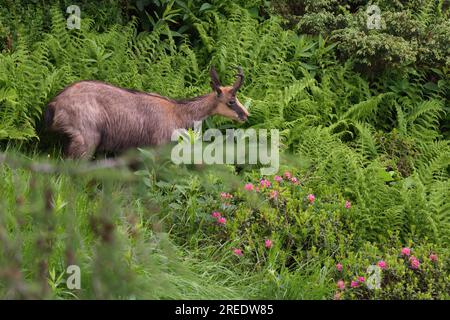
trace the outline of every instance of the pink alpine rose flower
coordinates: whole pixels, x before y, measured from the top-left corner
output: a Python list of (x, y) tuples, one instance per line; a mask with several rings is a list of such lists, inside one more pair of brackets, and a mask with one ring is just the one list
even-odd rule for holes
[(246, 184), (245, 185), (245, 190), (250, 191), (254, 190), (254, 185), (252, 183), (248, 183)]
[(359, 285), (358, 281), (351, 281), (351, 288), (355, 288), (359, 286)]
[(432, 262), (436, 262), (438, 261), (438, 257), (437, 254), (430, 254), (429, 258)]
[(315, 199), (315, 198), (314, 194), (309, 194), (308, 197), (309, 202), (312, 204), (314, 203)]
[(364, 283), (365, 282), (365, 278), (361, 276), (359, 278), (358, 276), (358, 280), (360, 283)]
[(411, 256), (410, 261), (410, 265), (412, 269), (418, 269), (420, 265), (420, 261), (416, 258), (417, 257)]
[(404, 247), (403, 249), (402, 247), (401, 253), (402, 255), (409, 256), (410, 254), (410, 248), (406, 247)]
[(226, 223), (226, 218), (224, 217), (219, 217), (217, 220), (218, 223), (222, 225), (225, 225)]
[(268, 249), (272, 247), (272, 241), (270, 239), (266, 239), (265, 242), (265, 247)]
[(345, 207), (346, 209), (350, 209), (351, 207), (351, 202), (347, 200), (345, 203)]
[(221, 213), (216, 211), (212, 212), (211, 216), (214, 218), (218, 219), (221, 218)]
[(341, 290), (344, 290), (345, 288), (345, 282), (343, 280), (339, 280), (337, 283), (337, 287)]
[(229, 193), (222, 192), (221, 194), (221, 198), (224, 199), (230, 199), (234, 197)]
[(236, 247), (233, 251), (234, 254), (238, 256), (243, 256), (243, 253), (241, 249), (237, 249)]
[(265, 188), (265, 187), (267, 188), (271, 186), (271, 182), (269, 180), (265, 179), (264, 179), (260, 181), (261, 187)]
[(378, 267), (379, 267), (384, 270), (385, 269), (387, 268), (387, 265), (385, 261), (382, 260), (377, 263)]
[(339, 264), (336, 264), (336, 269), (340, 272), (342, 272), (343, 268), (343, 265), (341, 263), (337, 263)]
[(291, 173), (288, 171), (287, 170), (284, 174), (284, 176), (288, 179), (292, 178), (291, 177)]
[(298, 184), (299, 182), (297, 178), (295, 177), (293, 177), (290, 179), (293, 184)]
[(283, 178), (280, 176), (276, 175), (274, 178), (275, 181), (279, 183), (283, 181)]

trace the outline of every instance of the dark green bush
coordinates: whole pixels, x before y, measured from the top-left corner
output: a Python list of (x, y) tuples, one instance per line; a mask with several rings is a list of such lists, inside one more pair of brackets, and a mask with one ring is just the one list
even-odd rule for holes
[[(361, 66), (365, 70), (378, 75), (383, 71), (393, 68), (399, 69), (406, 66), (417, 66), (427, 68), (435, 68), (448, 70), (450, 64), (448, 43), (450, 31), (449, 16), (449, 4), (447, 0), (437, 1), (433, 0), (403, 1), (381, 1), (374, 3), (367, 1), (343, 1), (330, 0), (312, 1), (308, 0), (294, 1), (274, 2), (275, 10), (286, 16), (293, 23), (298, 23), (298, 33), (331, 35), (333, 40), (336, 41), (339, 54), (343, 59), (350, 59)], [(377, 4), (381, 11), (381, 29), (368, 30), (367, 25), (368, 14), (366, 10), (370, 4)]]

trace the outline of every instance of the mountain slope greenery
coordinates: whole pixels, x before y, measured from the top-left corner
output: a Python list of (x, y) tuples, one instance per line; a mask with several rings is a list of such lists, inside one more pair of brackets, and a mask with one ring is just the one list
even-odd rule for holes
[[(2, 148), (0, 219), (0, 294), (6, 298), (133, 298), (172, 299), (191, 298), (362, 299), (448, 299), (450, 290), (449, 254), (450, 232), (450, 175), (448, 45), (448, 5), (446, 1), (419, 1), (423, 6), (381, 1), (385, 30), (364, 30), (367, 1), (346, 1), (343, 7), (336, 1), (204, 1), (103, 1), (96, 7), (79, 0), (82, 14), (81, 29), (67, 29), (67, 1), (52, 3), (31, 1), (18, 7), (6, 0), (0, 7), (0, 137)], [(152, 150), (139, 150), (140, 168), (132, 172), (124, 168), (122, 174), (106, 170), (83, 171), (86, 164), (62, 159), (56, 139), (45, 132), (41, 118), (47, 102), (68, 84), (79, 80), (96, 79), (124, 87), (162, 94), (174, 98), (192, 97), (210, 92), (208, 71), (214, 64), (224, 84), (233, 82), (237, 65), (244, 67), (245, 81), (238, 98), (250, 111), (249, 121), (241, 125), (219, 117), (206, 120), (204, 128), (236, 128), (279, 129), (281, 139), (282, 165), (277, 177), (261, 177), (257, 167), (230, 166), (207, 168), (173, 166), (167, 154)], [(382, 270), (381, 289), (371, 290), (357, 277), (371, 278), (368, 267), (382, 261), (388, 265)], [(65, 270), (70, 263), (81, 266), (82, 290), (68, 290), (65, 284)], [(417, 24), (417, 34), (410, 34), (403, 24)], [(433, 28), (432, 11), (437, 10), (440, 27)], [(225, 223), (210, 216), (218, 211)], [(344, 280), (345, 289), (336, 288), (338, 280)], [(412, 254), (401, 254), (401, 248), (411, 248)], [(337, 263), (344, 266), (343, 272), (336, 269)], [(252, 182), (253, 190), (243, 188)]]

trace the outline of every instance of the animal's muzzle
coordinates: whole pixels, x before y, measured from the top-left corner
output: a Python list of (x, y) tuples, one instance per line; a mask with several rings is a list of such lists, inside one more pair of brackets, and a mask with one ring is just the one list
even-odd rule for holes
[(246, 121), (248, 120), (248, 114), (246, 114), (242, 113), (244, 114), (239, 114), (238, 116), (240, 120), (245, 122)]

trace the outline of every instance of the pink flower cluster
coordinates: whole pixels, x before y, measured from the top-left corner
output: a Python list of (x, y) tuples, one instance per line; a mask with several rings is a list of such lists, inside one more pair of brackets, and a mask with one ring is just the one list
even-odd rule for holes
[(248, 191), (252, 191), (255, 190), (257, 192), (261, 191), (260, 190), (258, 186), (255, 187), (252, 183), (247, 183), (246, 185), (245, 183), (244, 189)]
[(359, 277), (355, 280), (351, 281), (351, 288), (355, 288), (360, 286), (359, 285), (365, 282), (365, 278), (361, 276)]
[(224, 192), (223, 191), (220, 195), (222, 199), (232, 199), (233, 197), (233, 195), (229, 193)]
[[(360, 284), (364, 283), (365, 282), (365, 278), (361, 276), (356, 279), (351, 281), (350, 286), (352, 288), (356, 288), (360, 286)], [(337, 285), (338, 289), (343, 290), (345, 289), (345, 283), (343, 280), (339, 280), (337, 283)]]
[(406, 247), (404, 247), (403, 249), (402, 247), (401, 254), (405, 256), (410, 256), (411, 251), (410, 248)]
[(235, 248), (234, 250), (233, 248), (233, 253), (237, 256), (243, 256), (243, 253), (241, 249)]
[(214, 218), (217, 219), (221, 217), (221, 216), (220, 212), (215, 211), (210, 215)]
[(429, 258), (432, 262), (436, 262), (438, 261), (438, 257), (437, 254), (430, 254)]
[(217, 223), (221, 225), (225, 225), (226, 223), (227, 222), (225, 217), (222, 217), (221, 213), (217, 211), (213, 211), (215, 212), (212, 212), (211, 216), (216, 219)]
[(418, 269), (420, 265), (420, 261), (414, 256), (411, 256), (409, 260), (410, 261), (410, 265), (412, 269)]
[[(400, 252), (401, 254), (409, 264), (410, 268), (416, 270), (420, 268), (421, 263), (419, 259), (413, 255), (411, 255), (411, 249), (407, 247), (403, 247)], [(350, 288), (356, 288), (360, 286), (364, 283), (366, 279), (362, 276), (358, 276), (350, 282)], [(384, 260), (378, 260), (377, 265), (380, 269), (385, 270), (389, 267)], [(340, 279), (336, 283), (338, 290), (345, 290), (345, 284), (344, 280)], [(430, 253), (429, 257), (430, 261), (434, 262), (438, 262), (438, 256), (434, 253)], [(343, 271), (343, 266), (341, 263), (337, 263), (335, 267), (339, 273)], [(335, 300), (340, 300), (342, 293), (337, 291), (334, 297)]]
[[(299, 184), (299, 181), (297, 177), (293, 177), (291, 172), (287, 171), (284, 174), (285, 179), (292, 182), (294, 184)], [(279, 182), (283, 180), (283, 178), (278, 176), (276, 176), (276, 181)]]
[(260, 182), (262, 188), (269, 188), (271, 186), (271, 182), (270, 181), (266, 179), (262, 179)]
[[(358, 276), (358, 277), (350, 282), (350, 286), (351, 288), (355, 288), (359, 287), (362, 283), (365, 283), (365, 277), (361, 276)], [(337, 286), (340, 290), (344, 290), (345, 288), (345, 283), (342, 279), (337, 282)], [(381, 260), (376, 264), (382, 269), (386, 269), (387, 265), (385, 261)], [(343, 266), (341, 263), (337, 263), (335, 267), (338, 272), (342, 272), (343, 270)]]
[(251, 183), (247, 183), (247, 185), (246, 183), (244, 187), (245, 189), (245, 190), (249, 191), (253, 191), (254, 189), (254, 185)]
[(347, 200), (346, 200), (345, 204), (345, 208), (348, 209), (352, 208), (351, 207), (351, 202)]
[(307, 197), (309, 202), (311, 203), (309, 204), (313, 204), (315, 200), (315, 196), (314, 194), (309, 194)]
[[(259, 186), (249, 182), (244, 185), (244, 189), (247, 191), (252, 191), (261, 192), (265, 189), (272, 187), (272, 184), (270, 180), (266, 178), (260, 179)], [(294, 178), (289, 171), (285, 171), (284, 176), (274, 175), (274, 182), (280, 184), (284, 181), (290, 181), (294, 184), (300, 184), (299, 180), (295, 177)], [(279, 191), (273, 189), (269, 194), (269, 198), (277, 200), (278, 199)], [(231, 198), (233, 196), (225, 193), (221, 193), (221, 197), (224, 199)]]
[[(411, 268), (417, 270), (415, 269), (419, 269), (420, 265), (420, 260), (414, 256), (411, 256), (411, 249), (407, 247), (403, 247), (401, 251), (401, 255), (405, 257), (409, 257), (409, 263)], [(430, 255), (430, 259), (431, 261), (431, 257)], [(437, 260), (437, 255), (436, 258)]]

